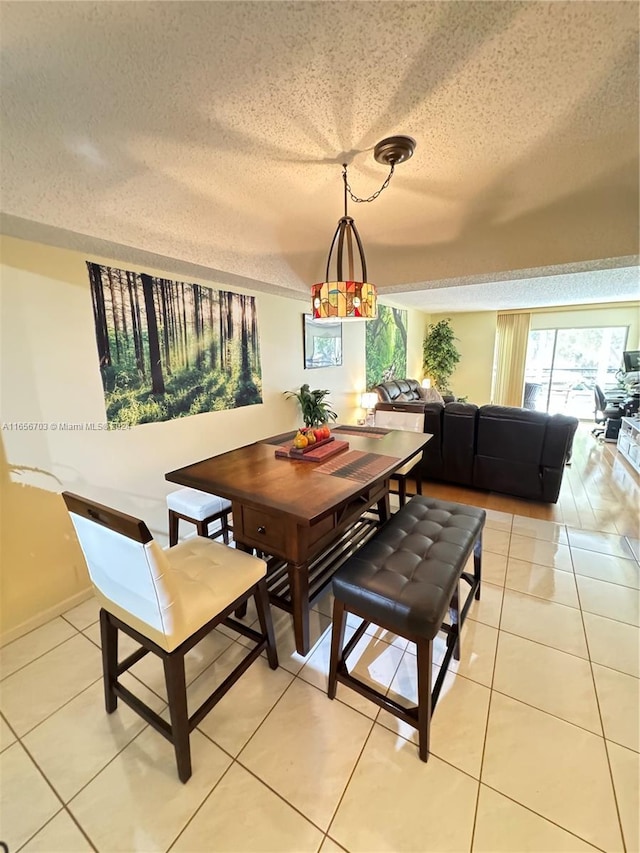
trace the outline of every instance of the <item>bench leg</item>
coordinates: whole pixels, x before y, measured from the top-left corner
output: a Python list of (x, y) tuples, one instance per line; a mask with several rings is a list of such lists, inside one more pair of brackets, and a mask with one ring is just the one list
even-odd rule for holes
[(419, 756), (422, 761), (427, 762), (429, 754), (429, 742), (431, 714), (432, 641), (420, 638), (417, 642), (417, 672), (418, 718)]
[(342, 659), (342, 651), (344, 644), (344, 640), (346, 624), (346, 613), (344, 604), (336, 599), (333, 606), (333, 615), (331, 645), (330, 663), (328, 685), (328, 697), (333, 700), (336, 696), (337, 684), (337, 674), (338, 666)]
[(418, 468), (415, 468), (414, 470), (416, 489), (416, 493), (422, 497), (422, 476)]
[(459, 597), (459, 589), (457, 586), (450, 602), (449, 609), (450, 628), (447, 634), (447, 638), (446, 642), (448, 648), (454, 646), (453, 657), (454, 660), (460, 660), (460, 620)]
[(476, 541), (474, 548), (474, 578), (477, 582), (477, 585), (475, 593), (475, 599), (479, 601), (481, 592), (481, 574), (482, 552), (482, 532)]

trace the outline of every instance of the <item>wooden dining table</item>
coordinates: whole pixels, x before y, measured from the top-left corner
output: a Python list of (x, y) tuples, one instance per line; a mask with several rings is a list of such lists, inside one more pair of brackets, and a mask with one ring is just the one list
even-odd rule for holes
[(310, 604), (326, 585), (337, 568), (372, 536), (389, 515), (389, 480), (396, 470), (419, 455), (431, 436), (423, 433), (344, 426), (333, 428), (333, 438), (348, 445), (329, 459), (317, 462), (276, 456), (290, 446), (294, 432), (270, 437), (167, 473), (168, 481), (225, 497), (232, 502), (233, 536), (237, 547), (247, 551), (257, 551), (267, 559), (268, 572), (267, 579), (271, 603), (292, 614), (296, 648), (301, 655), (306, 655), (310, 648), (309, 625)]

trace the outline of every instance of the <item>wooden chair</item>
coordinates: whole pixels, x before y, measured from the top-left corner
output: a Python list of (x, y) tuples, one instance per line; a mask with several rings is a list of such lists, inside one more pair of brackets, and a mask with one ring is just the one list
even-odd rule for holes
[(178, 527), (180, 518), (195, 525), (198, 536), (209, 537), (209, 524), (220, 520), (220, 530), (213, 534), (213, 539), (221, 535), (225, 544), (229, 544), (231, 503), (227, 499), (191, 488), (182, 488), (167, 495), (167, 503), (169, 518), (169, 542), (170, 546), (176, 545), (178, 541)]
[[(108, 713), (114, 713), (119, 697), (174, 745), (179, 779), (184, 783), (192, 776), (189, 734), (228, 691), (247, 668), (265, 649), (272, 670), (278, 666), (273, 627), (266, 586), (266, 563), (240, 550), (197, 536), (165, 551), (157, 544), (143, 521), (65, 491), (63, 497), (82, 548), (96, 596), (101, 605), (100, 618), (105, 704)], [(254, 641), (254, 645), (235, 668), (193, 714), (188, 715), (184, 659), (188, 651), (221, 623)], [(149, 652), (157, 655), (163, 662), (170, 715), (170, 725), (119, 682), (118, 678)], [(231, 618), (232, 613), (247, 602), (252, 595), (255, 600), (261, 632), (251, 629)], [(118, 630), (140, 643), (141, 648), (118, 663)]]

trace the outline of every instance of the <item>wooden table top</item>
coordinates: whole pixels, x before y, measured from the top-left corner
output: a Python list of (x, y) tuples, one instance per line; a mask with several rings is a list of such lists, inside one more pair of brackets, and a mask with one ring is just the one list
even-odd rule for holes
[(352, 449), (388, 458), (388, 463), (365, 482), (323, 473), (319, 469), (325, 463), (276, 458), (275, 448), (285, 443), (287, 434), (272, 437), (198, 462), (165, 474), (168, 481), (218, 495), (246, 505), (283, 512), (301, 522), (310, 524), (374, 483), (387, 478), (405, 462), (421, 450), (431, 437), (430, 434), (391, 430), (383, 436), (351, 433), (336, 433), (336, 437), (349, 442), (349, 450), (334, 457), (331, 461), (338, 460)]

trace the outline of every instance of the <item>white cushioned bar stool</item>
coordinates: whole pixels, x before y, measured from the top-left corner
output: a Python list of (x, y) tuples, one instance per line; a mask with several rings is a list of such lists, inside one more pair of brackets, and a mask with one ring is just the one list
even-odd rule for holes
[(216, 538), (221, 535), (225, 544), (229, 544), (229, 515), (231, 511), (231, 503), (227, 499), (191, 488), (182, 488), (167, 495), (167, 505), (169, 513), (169, 542), (170, 546), (176, 545), (178, 541), (178, 527), (180, 518), (195, 525), (199, 536), (209, 537), (208, 525), (220, 519), (221, 529), (213, 536)]
[[(278, 666), (273, 627), (266, 585), (266, 565), (263, 560), (224, 544), (197, 536), (165, 550), (156, 543), (143, 521), (65, 491), (62, 496), (69, 512), (84, 554), (96, 597), (101, 605), (100, 619), (105, 705), (108, 713), (114, 713), (120, 698), (174, 745), (179, 779), (184, 783), (192, 776), (189, 734), (265, 649), (272, 670)], [(188, 716), (184, 658), (188, 651), (221, 623), (252, 640), (254, 645), (201, 706)], [(163, 662), (170, 715), (170, 724), (121, 684), (118, 678), (149, 652), (158, 656)], [(258, 632), (231, 618), (231, 614), (254, 596), (260, 628)], [(122, 661), (118, 662), (118, 634), (121, 630), (142, 646)]]

